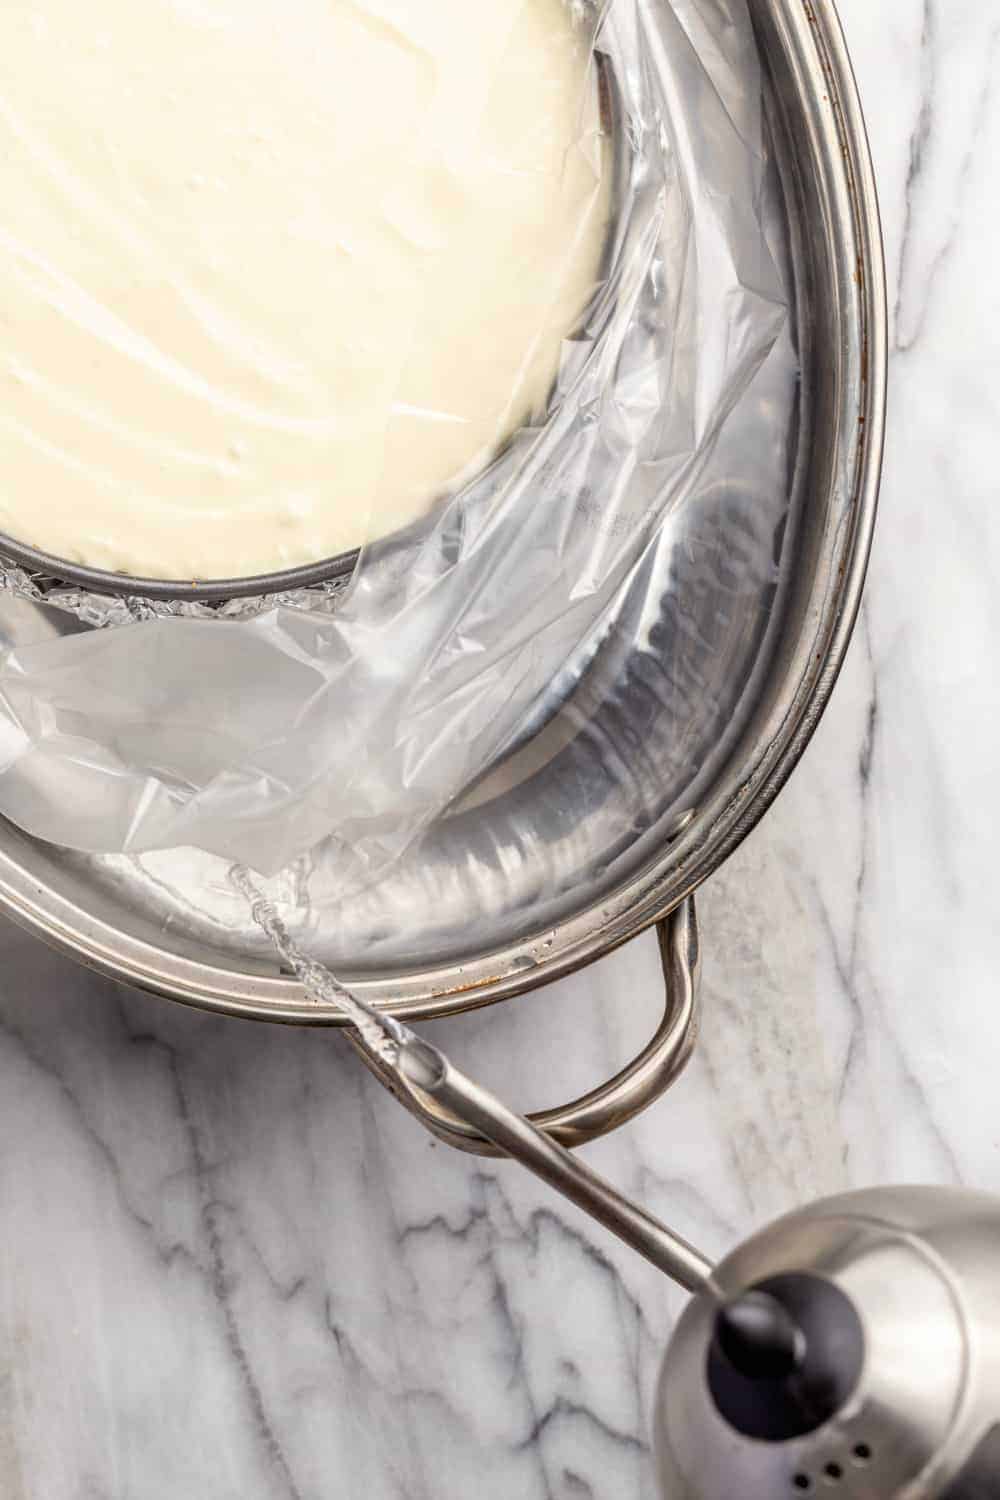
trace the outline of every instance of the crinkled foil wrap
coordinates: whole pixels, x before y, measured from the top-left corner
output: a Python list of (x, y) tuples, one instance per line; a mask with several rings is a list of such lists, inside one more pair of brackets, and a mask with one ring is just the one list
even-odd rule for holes
[(66, 613), (93, 630), (135, 624), (159, 619), (226, 620), (246, 620), (278, 607), (330, 613), (342, 598), (350, 582), (350, 575), (342, 575), (321, 584), (295, 590), (208, 602), (186, 599), (155, 599), (123, 591), (117, 594), (98, 593), (71, 586), (55, 578), (30, 571), (0, 553), (0, 589), (17, 599)]
[[(25, 627), (10, 637), (0, 672), (0, 812), (32, 834), (72, 849), (125, 855), (190, 846), (273, 874), (320, 843), (334, 851), (340, 890), (366, 890), (475, 781), (551, 721), (608, 640), (653, 651), (674, 555), (712, 530), (735, 475), (749, 494), (782, 494), (784, 453), (767, 426), (782, 430), (797, 376), (785, 277), (772, 251), (767, 219), (769, 167), (757, 52), (744, 0), (572, 0), (573, 21), (590, 33), (611, 120), (615, 213), (603, 276), (580, 329), (567, 345), (545, 424), (520, 433), (493, 465), (407, 533), (367, 545), (348, 589), (211, 607), (84, 595), (7, 568), (0, 575), (15, 604), (42, 619), (56, 607), (77, 617), (69, 633)], [(731, 546), (732, 568), (764, 586), (775, 573), (774, 534), (780, 523), (780, 497), (762, 525), (736, 519)], [(602, 750), (626, 777), (642, 751), (626, 738)], [(678, 631), (701, 629), (682, 599), (670, 614)], [(695, 696), (709, 687), (678, 679), (667, 690)]]

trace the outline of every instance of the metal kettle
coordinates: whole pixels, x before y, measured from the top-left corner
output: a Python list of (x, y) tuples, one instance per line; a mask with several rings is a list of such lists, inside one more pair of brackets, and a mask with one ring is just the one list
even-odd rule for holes
[(663, 1358), (654, 1416), (656, 1456), (664, 1500), (781, 1500), (811, 1495), (820, 1500), (1000, 1500), (1000, 1198), (945, 1187), (878, 1189), (829, 1199), (793, 1213), (753, 1237), (716, 1265), (640, 1205), (629, 1200), (539, 1125), (506, 1106), (398, 1020), (380, 1013), (294, 950), (272, 906), (247, 882), (255, 913), (308, 986), (341, 1005), (353, 1027), (346, 1034), (370, 1070), (431, 1132), (464, 1149), (487, 1149), (518, 1161), (582, 1208), (692, 1295)]
[(656, 1448), (662, 1491), (667, 1500), (777, 1500), (809, 1495), (821, 1500), (1000, 1500), (1000, 1199), (951, 1188), (878, 1189), (828, 1200), (783, 1218), (730, 1254), (684, 1311), (662, 1365), (655, 1416)]
[(443, 1054), (400, 1027), (390, 1047), (367, 1059), (384, 1083), (433, 1131), (445, 1120), (460, 1120), (582, 1207), (693, 1294), (664, 1356), (654, 1417), (657, 1462), (664, 1500), (796, 1500), (1000, 1500), (1000, 1198), (947, 1188), (883, 1188), (826, 1200), (785, 1217), (740, 1246), (717, 1267), (638, 1204), (631, 1202), (543, 1131), (459, 1071)]

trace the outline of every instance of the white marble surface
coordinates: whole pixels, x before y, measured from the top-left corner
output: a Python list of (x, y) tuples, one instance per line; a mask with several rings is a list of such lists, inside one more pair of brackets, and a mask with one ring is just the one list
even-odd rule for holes
[[(677, 1304), (658, 1276), (514, 1167), (473, 1164), (431, 1143), (371, 1085), (335, 1037), (273, 1031), (188, 1014), (88, 977), (8, 926), (0, 927), (0, 1483), (4, 1500), (361, 1500), (643, 1500), (654, 1495), (647, 1424), (657, 1354)], [(884, 200), (893, 319), (893, 396), (882, 520), (864, 615), (845, 675), (817, 739), (771, 816), (702, 896), (707, 953), (704, 1035), (697, 1059), (673, 1095), (640, 1123), (589, 1153), (595, 1164), (714, 1252), (802, 1197), (889, 1178), (965, 1181), (999, 1189), (1000, 907), (993, 880), (1000, 757), (1000, 528), (994, 447), (1000, 424), (1000, 233), (993, 166), (1000, 153), (1000, 0), (842, 0), (868, 111)], [(521, 1104), (549, 1099), (559, 1041), (578, 1025), (559, 1091), (604, 1075), (648, 1027), (659, 998), (655, 949), (650, 939), (546, 994), (447, 1028), (454, 1052)]]

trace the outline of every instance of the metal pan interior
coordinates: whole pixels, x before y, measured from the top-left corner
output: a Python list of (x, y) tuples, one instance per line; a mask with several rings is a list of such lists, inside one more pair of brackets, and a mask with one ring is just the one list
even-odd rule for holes
[[(781, 231), (794, 277), (801, 387), (786, 411), (781, 487), (760, 493), (740, 475), (719, 476), (722, 521), (716, 538), (674, 549), (665, 567), (665, 607), (638, 655), (622, 655), (612, 638), (599, 651), (555, 718), (436, 828), (373, 897), (337, 902), (335, 865), (320, 855), (290, 872), (283, 895), (299, 936), (374, 999), (408, 1015), (439, 1013), (492, 1002), (579, 966), (640, 931), (702, 882), (765, 811), (807, 743), (837, 676), (859, 600), (874, 519), (881, 454), (885, 372), (884, 284), (877, 208), (861, 113), (833, 6), (790, 0), (755, 0), (752, 6), (766, 70)], [(7, 825), (0, 827), (0, 899), (12, 916), (104, 972), (191, 1003), (276, 1019), (333, 1022), (307, 1003), (237, 906), (222, 862), (186, 851), (137, 859), (84, 857), (40, 844)], [(642, 818), (623, 800), (592, 746), (602, 738), (629, 749), (642, 790)], [(747, 527), (770, 528), (774, 577), (741, 576), (739, 539)], [(666, 673), (713, 689), (673, 703), (659, 688)], [(710, 580), (721, 580), (731, 597), (722, 613)]]

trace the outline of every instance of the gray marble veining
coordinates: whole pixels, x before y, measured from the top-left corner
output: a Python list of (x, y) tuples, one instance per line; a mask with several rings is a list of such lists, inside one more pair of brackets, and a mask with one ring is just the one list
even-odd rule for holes
[[(111, 987), (3, 925), (0, 941), (0, 1486), (6, 1500), (328, 1500), (654, 1500), (647, 1423), (657, 1358), (680, 1299), (652, 1271), (514, 1166), (465, 1160), (429, 1140), (383, 1098), (335, 1036), (278, 1031), (199, 1016)], [(994, 881), (1000, 751), (1000, 524), (993, 449), (1000, 426), (1000, 230), (994, 179), (1000, 147), (1000, 0), (841, 0), (880, 170), (894, 319), (890, 436), (882, 516), (864, 613), (845, 673), (815, 742), (770, 816), (704, 892), (705, 1028), (696, 1062), (668, 1100), (588, 1158), (711, 1252), (805, 1197), (884, 1179), (958, 1180), (1000, 1190), (1000, 907)], [(660, 999), (656, 949), (649, 939), (549, 992), (427, 1031), (516, 1104), (543, 1104), (607, 1073), (649, 1028)]]

